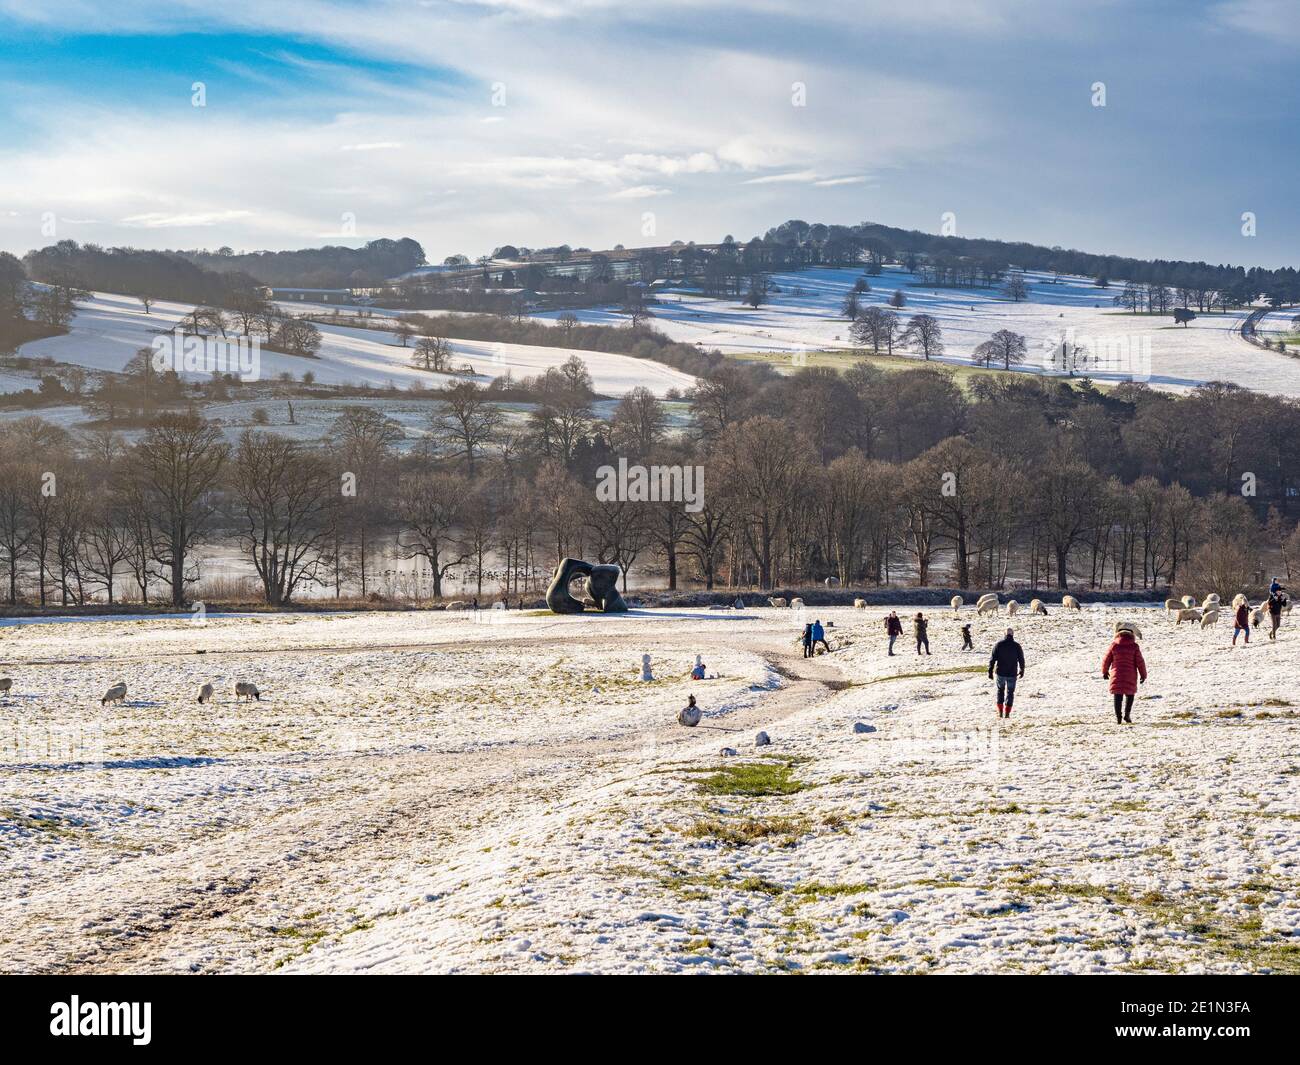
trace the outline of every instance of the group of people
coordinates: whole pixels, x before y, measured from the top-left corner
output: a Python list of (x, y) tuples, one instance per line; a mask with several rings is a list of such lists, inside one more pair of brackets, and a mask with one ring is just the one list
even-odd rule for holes
[(803, 650), (803, 657), (807, 658), (815, 656), (817, 644), (821, 644), (828, 654), (831, 650), (827, 640), (825, 630), (819, 619), (805, 624), (801, 639)]
[[(1133, 627), (1122, 622), (1105, 653), (1101, 665), (1101, 678), (1108, 682), (1117, 724), (1131, 724), (1131, 714), (1138, 687), (1147, 681), (1147, 667)], [(1014, 639), (1014, 629), (1008, 628), (1004, 637), (995, 644), (988, 663), (988, 678), (996, 682), (996, 707), (1000, 719), (1011, 718), (1017, 682), (1025, 674), (1025, 656), (1022, 646)], [(1270, 585), (1268, 598), (1265, 604), (1271, 623), (1269, 638), (1275, 640), (1286, 601), (1285, 588), (1275, 576)], [(929, 654), (928, 623), (919, 611), (912, 622), (917, 654)], [(1233, 645), (1243, 633), (1248, 644), (1250, 634), (1250, 607), (1243, 602), (1235, 612)], [(891, 611), (885, 620), (889, 656), (893, 656), (896, 639), (904, 633), (903, 624), (896, 611)], [(962, 626), (962, 650), (974, 650), (970, 623)]]
[[(1263, 606), (1267, 611), (1270, 622), (1269, 640), (1275, 641), (1277, 632), (1280, 626), (1283, 610), (1287, 602), (1285, 587), (1275, 575), (1270, 584), (1268, 597)], [(1251, 628), (1250, 623), (1251, 611), (1248, 602), (1243, 601), (1236, 607), (1232, 643), (1235, 647), (1239, 635), (1244, 636), (1244, 644), (1249, 644)]]

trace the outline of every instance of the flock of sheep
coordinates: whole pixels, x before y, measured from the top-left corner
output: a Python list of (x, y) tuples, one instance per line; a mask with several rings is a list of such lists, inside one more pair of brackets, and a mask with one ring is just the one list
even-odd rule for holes
[[(1199, 606), (1193, 596), (1185, 596), (1181, 600), (1171, 599), (1165, 601), (1166, 616), (1176, 618), (1176, 623), (1199, 622), (1202, 629), (1211, 627), (1217, 623), (1221, 608), (1220, 595), (1211, 592)], [(1006, 616), (1011, 617), (1020, 613), (1020, 604), (1012, 598), (1003, 604), (996, 593), (987, 593), (980, 596), (975, 605), (977, 615), (996, 614), (1005, 606)], [(788, 601), (781, 597), (768, 597), (769, 606), (780, 608), (804, 608), (804, 599), (795, 598)], [(1262, 603), (1251, 608), (1251, 626), (1261, 625), (1267, 606)], [(1028, 604), (1027, 613), (1047, 615), (1047, 606), (1041, 599), (1035, 598)], [(1061, 609), (1081, 611), (1081, 605), (1074, 596), (1064, 595), (1061, 601)], [(965, 603), (963, 596), (953, 596), (950, 602), (953, 613), (958, 612)], [(1232, 601), (1233, 610), (1243, 603), (1248, 603), (1247, 597), (1239, 593)], [(866, 599), (857, 598), (852, 605), (857, 609), (867, 609)], [(1283, 607), (1285, 612), (1290, 612), (1290, 602)]]
[[(1169, 599), (1165, 601), (1164, 606), (1167, 616), (1175, 618), (1178, 625), (1187, 622), (1199, 622), (1202, 629), (1208, 628), (1218, 623), (1221, 610), (1221, 601), (1218, 594), (1210, 593), (1198, 607), (1195, 597), (1185, 596), (1181, 599)], [(1258, 605), (1250, 608), (1250, 625), (1257, 628), (1262, 623), (1268, 605), (1262, 602)], [(1245, 594), (1238, 593), (1232, 601), (1232, 609), (1234, 613), (1243, 604), (1250, 605)], [(1283, 605), (1283, 612), (1289, 613), (1292, 605), (1288, 602)]]
[[(125, 682), (119, 681), (107, 690), (101, 700), (101, 706), (124, 701), (128, 690)], [(236, 682), (234, 689), (235, 696), (249, 700), (254, 699), (260, 702), (260, 692), (256, 685), (250, 682)], [(215, 697), (215, 689), (211, 683), (203, 683), (197, 701), (204, 705)], [(13, 680), (9, 677), (2, 677), (0, 681), (0, 694), (7, 694), (12, 690)]]

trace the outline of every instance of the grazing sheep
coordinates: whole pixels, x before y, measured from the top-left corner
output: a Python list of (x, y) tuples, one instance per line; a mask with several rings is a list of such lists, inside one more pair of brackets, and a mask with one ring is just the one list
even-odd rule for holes
[(793, 609), (804, 609), (805, 606), (803, 598), (795, 598), (790, 601), (790, 607)]
[(199, 704), (204, 704), (212, 700), (215, 693), (214, 686), (209, 682), (202, 685), (198, 698)]
[(1219, 618), (1219, 609), (1211, 609), (1205, 611), (1201, 619), (1201, 628), (1204, 629), (1216, 625)]
[(1048, 614), (1046, 607), (1040, 599), (1034, 598), (1029, 605), (1029, 614), (1044, 615)]
[(1261, 625), (1264, 619), (1265, 610), (1262, 605), (1253, 609), (1250, 614), (1250, 623), (1252, 627), (1257, 628)]
[(7, 694), (12, 688), (13, 683), (12, 678), (4, 677), (0, 679), (0, 693)]
[(1167, 616), (1171, 615), (1184, 608), (1182, 601), (1174, 599), (1167, 599), (1164, 603), (1164, 607)]
[(781, 597), (769, 597), (768, 600), (770, 606), (777, 608), (783, 608), (787, 606), (787, 603), (785, 599)]
[(1006, 603), (1006, 613), (1008, 617), (1014, 616), (1017, 612), (1019, 608), (1019, 604), (1016, 600), (1012, 599)]
[(1197, 607), (1197, 601), (1191, 595), (1186, 595), (1180, 600), (1185, 609), (1192, 609)]
[(1201, 610), (1217, 609), (1220, 605), (1220, 597), (1216, 594), (1212, 594), (1206, 596), (1201, 605)]
[(854, 600), (853, 605), (855, 609), (867, 609), (867, 603), (865, 599), (858, 598)]
[(1185, 621), (1192, 622), (1199, 621), (1202, 615), (1200, 609), (1194, 608), (1184, 608), (1178, 611), (1176, 624), (1180, 625)]
[(837, 577), (825, 577), (824, 583), (827, 588), (833, 588), (838, 586), (840, 582)]
[(953, 596), (950, 602), (951, 607), (954, 612), (958, 612), (964, 603), (964, 600), (962, 596)]
[(243, 697), (260, 701), (260, 692), (256, 685), (250, 682), (236, 682), (234, 690), (236, 697)]
[(123, 701), (127, 692), (127, 685), (123, 682), (118, 682), (109, 688), (101, 700), (101, 706), (114, 702)]
[(977, 607), (988, 601), (997, 601), (998, 597), (997, 593), (983, 593), (978, 599), (976, 603)]
[(999, 604), (996, 599), (984, 601), (977, 606), (977, 614), (981, 616), (988, 614), (995, 614), (999, 608)]
[(1143, 637), (1140, 629), (1136, 624), (1125, 621), (1116, 621), (1113, 632), (1117, 635), (1122, 632), (1126, 631), (1132, 634), (1136, 640), (1140, 641)]
[(1068, 595), (1063, 596), (1061, 605), (1064, 609), (1081, 610), (1081, 605), (1075, 597)]

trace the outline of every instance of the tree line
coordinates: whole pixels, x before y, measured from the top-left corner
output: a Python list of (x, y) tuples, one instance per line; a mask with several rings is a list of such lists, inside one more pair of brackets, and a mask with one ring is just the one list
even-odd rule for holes
[[(536, 594), (556, 560), (570, 554), (613, 563), (674, 588), (771, 588), (836, 578), (845, 586), (909, 582), (989, 589), (1016, 584), (1154, 589), (1168, 586), (1225, 590), (1255, 585), (1268, 558), (1288, 572), (1300, 550), (1294, 514), (1300, 456), (1300, 406), (1221, 383), (1179, 397), (1130, 383), (1104, 393), (1085, 381), (981, 378), (963, 390), (948, 371), (932, 367), (887, 372), (862, 362), (843, 373), (810, 367), (783, 376), (762, 365), (727, 362), (705, 374), (676, 409), (639, 387), (600, 419), (587, 368), (576, 355), (529, 382), (529, 410), (510, 411), (494, 391), (464, 379), (436, 393), (426, 424), (412, 429), (365, 405), (345, 409), (319, 447), (255, 428), (228, 442), (219, 428), (191, 414), (160, 415), (133, 444), (106, 427), (76, 434), (31, 417), (0, 429), (0, 571), (9, 601), (76, 603), (112, 596), (183, 604), (199, 578), (198, 549), (209, 540), (237, 541), (270, 604), (285, 605), (304, 595), (371, 596), (385, 551), (417, 561), (439, 596), (452, 572), (470, 576), (478, 595)], [(622, 461), (650, 468), (700, 467), (704, 487), (699, 500), (596, 497), (600, 470)]]

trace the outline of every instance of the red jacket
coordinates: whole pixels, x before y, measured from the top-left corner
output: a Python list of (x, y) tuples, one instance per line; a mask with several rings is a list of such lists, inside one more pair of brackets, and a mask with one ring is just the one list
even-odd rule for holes
[(1114, 694), (1136, 694), (1139, 680), (1145, 681), (1147, 677), (1147, 669), (1138, 643), (1131, 633), (1123, 632), (1118, 634), (1108, 649), (1102, 663), (1103, 676), (1110, 675), (1109, 691)]
[(1247, 604), (1243, 603), (1237, 608), (1235, 616), (1234, 623), (1237, 628), (1247, 628), (1249, 624), (1249, 610)]

